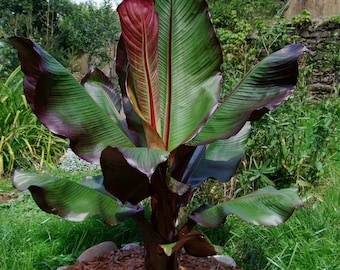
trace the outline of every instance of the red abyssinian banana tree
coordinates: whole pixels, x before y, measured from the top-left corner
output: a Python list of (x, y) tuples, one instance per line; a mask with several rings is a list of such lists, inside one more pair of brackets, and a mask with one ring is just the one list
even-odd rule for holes
[[(278, 190), (268, 187), (241, 198), (214, 206), (205, 205), (193, 211), (191, 215), (177, 225), (179, 208), (190, 203), (192, 191), (210, 177), (226, 182), (233, 175), (244, 152), (244, 146), (250, 130), (250, 122), (258, 119), (266, 112), (274, 109), (285, 101), (295, 89), (298, 72), (297, 58), (308, 49), (302, 44), (289, 45), (267, 57), (253, 68), (224, 99), (220, 100), (222, 53), (209, 17), (208, 7), (204, 0), (124, 0), (118, 8), (122, 32), (117, 51), (116, 68), (119, 79), (120, 92), (99, 69), (91, 69), (79, 84), (65, 68), (33, 41), (15, 36), (8, 39), (18, 52), (24, 74), (24, 92), (33, 111), (44, 125), (52, 132), (60, 136), (69, 138), (71, 147), (78, 156), (90, 162), (101, 164), (102, 176), (88, 177), (80, 184), (48, 175), (16, 171), (13, 178), (14, 185), (20, 190), (29, 189), (34, 199), (41, 209), (69, 220), (80, 221), (99, 214), (107, 224), (114, 225), (131, 216), (140, 227), (146, 252), (145, 259), (146, 269), (178, 269), (177, 256), (182, 247), (191, 255), (206, 256), (216, 254), (216, 247), (197, 229), (193, 230), (196, 225), (211, 228), (219, 227), (231, 213), (250, 223), (271, 226), (284, 222), (301, 203), (295, 189)], [(142, 200), (150, 197), (151, 217), (145, 217)]]

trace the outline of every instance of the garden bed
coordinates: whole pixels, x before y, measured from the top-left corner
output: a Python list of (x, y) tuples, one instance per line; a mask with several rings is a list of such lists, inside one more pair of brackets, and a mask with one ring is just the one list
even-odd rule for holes
[[(105, 256), (99, 257), (92, 261), (88, 262), (81, 262), (73, 266), (65, 268), (65, 270), (90, 270), (94, 269), (99, 270), (144, 270), (144, 251), (143, 247), (137, 246), (129, 249), (124, 250), (120, 249), (114, 250), (109, 253)], [(181, 253), (179, 257), (179, 269), (182, 270), (227, 270), (231, 269), (236, 270), (240, 270), (243, 268), (236, 268), (238, 267), (231, 268), (223, 266), (212, 257), (197, 257), (191, 256), (185, 253)]]

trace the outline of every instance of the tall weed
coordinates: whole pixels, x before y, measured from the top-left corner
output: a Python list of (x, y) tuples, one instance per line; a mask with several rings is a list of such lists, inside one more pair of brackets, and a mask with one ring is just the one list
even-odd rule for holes
[(23, 77), (19, 67), (11, 73), (11, 74), (5, 82), (0, 84), (0, 102), (1, 100), (0, 114), (0, 175), (9, 174), (14, 168), (19, 167), (41, 169), (45, 165), (54, 163), (63, 155), (66, 141), (50, 134), (44, 126), (40, 123), (32, 112), (23, 94), (22, 87), (22, 83)]
[(238, 175), (239, 189), (240, 193), (246, 193), (253, 189), (256, 189), (265, 185), (272, 184), (280, 187), (293, 185), (297, 185), (303, 188), (318, 184), (324, 175), (326, 170), (330, 170), (329, 162), (340, 150), (339, 140), (340, 136), (339, 126), (340, 114), (340, 103), (338, 98), (331, 96), (318, 101), (308, 94), (307, 87), (300, 83), (299, 88), (289, 101), (283, 106), (272, 113), (267, 115), (263, 120), (255, 124), (252, 136), (248, 144), (248, 151), (243, 163), (244, 170)]

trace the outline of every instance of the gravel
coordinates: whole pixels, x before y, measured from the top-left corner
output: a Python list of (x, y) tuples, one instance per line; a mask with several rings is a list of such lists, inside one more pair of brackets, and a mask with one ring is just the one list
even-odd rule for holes
[(71, 172), (84, 171), (88, 171), (99, 170), (100, 166), (99, 165), (90, 163), (82, 159), (81, 159), (69, 148), (64, 156), (60, 158), (59, 164), (59, 168), (66, 171)]

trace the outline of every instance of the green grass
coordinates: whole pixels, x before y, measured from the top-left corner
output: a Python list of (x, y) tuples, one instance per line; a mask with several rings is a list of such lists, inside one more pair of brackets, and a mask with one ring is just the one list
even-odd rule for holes
[[(103, 241), (113, 241), (118, 245), (135, 241), (140, 241), (139, 233), (132, 220), (128, 220), (114, 227), (110, 227), (106, 225), (98, 218), (93, 218), (81, 223), (66, 221), (56, 216), (50, 215), (40, 210), (34, 202), (29, 192), (22, 192), (15, 201), (2, 204), (0, 204), (0, 214), (1, 218), (0, 227), (0, 270), (27, 270), (36, 269), (38, 270), (55, 269), (59, 266), (71, 264), (75, 262), (75, 260), (85, 249)], [(2, 179), (0, 182), (0, 194), (12, 190), (10, 188), (9, 179)], [(78, 179), (79, 177), (71, 176)]]
[(41, 124), (33, 113), (24, 96), (22, 87), (23, 77), (20, 67), (18, 66), (4, 82), (0, 82), (0, 175), (10, 174), (16, 167), (25, 168), (33, 167), (37, 169), (41, 169), (45, 166), (55, 163), (64, 153), (66, 144), (66, 140), (56, 137)]
[[(277, 227), (268, 228), (249, 225), (234, 217), (229, 217), (225, 225), (217, 230), (205, 230), (212, 243), (225, 246), (225, 253), (231, 256), (245, 269), (302, 269), (340, 269), (340, 184), (340, 167), (336, 167), (336, 160), (329, 166), (333, 167), (328, 178), (324, 180), (323, 185), (311, 190), (305, 195), (308, 199), (304, 208), (299, 208), (286, 223)], [(4, 270), (15, 269), (54, 269), (58, 266), (72, 264), (82, 251), (102, 241), (114, 241), (118, 245), (141, 240), (138, 230), (132, 220), (128, 220), (114, 227), (107, 226), (99, 219), (93, 218), (81, 223), (70, 222), (41, 211), (34, 202), (29, 193), (24, 192), (14, 201), (0, 205), (0, 214), (1, 218), (0, 229), (0, 269)], [(1, 179), (0, 184), (0, 193), (13, 192), (9, 179)], [(79, 175), (69, 174), (76, 180), (81, 179), (83, 172)], [(57, 171), (53, 173), (63, 173)]]
[(299, 209), (295, 213), (285, 224), (271, 228), (257, 227), (241, 224), (239, 220), (233, 220), (230, 230), (231, 237), (226, 241), (226, 252), (233, 257), (246, 269), (292, 269), (296, 270), (319, 269), (340, 269), (340, 247), (339, 243), (340, 237), (340, 189), (339, 182), (337, 186), (333, 185), (328, 188), (323, 202), (317, 201), (311, 206)]

